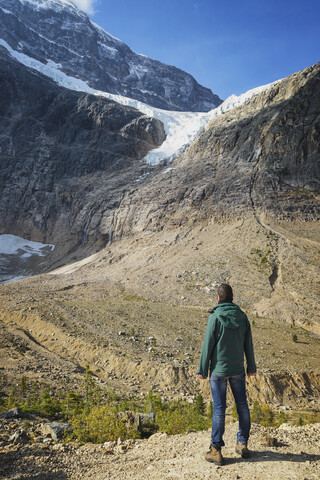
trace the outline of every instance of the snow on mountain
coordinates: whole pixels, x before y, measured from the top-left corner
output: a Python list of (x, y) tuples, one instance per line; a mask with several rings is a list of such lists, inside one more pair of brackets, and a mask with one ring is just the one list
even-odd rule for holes
[(158, 108), (176, 111), (208, 111), (221, 103), (221, 99), (209, 89), (199, 85), (191, 75), (175, 67), (167, 65), (132, 51), (127, 45), (111, 35), (91, 21), (87, 15), (68, 0), (0, 0), (0, 37), (9, 44), (11, 48), (46, 64), (48, 60), (60, 65), (60, 69), (69, 76), (78, 78), (86, 82), (91, 88), (136, 99)]
[(13, 255), (20, 254), (21, 257), (25, 258), (29, 257), (33, 255), (44, 256), (50, 251), (54, 250), (54, 245), (48, 244), (44, 244), (40, 242), (35, 242), (24, 239), (20, 237), (8, 234), (3, 234), (5, 235), (0, 235), (0, 255)]
[[(123, 42), (107, 33), (93, 22), (69, 0), (0, 0), (0, 36), (7, 36), (7, 41), (4, 37), (0, 42), (19, 62), (46, 75), (63, 87), (109, 98), (121, 104), (133, 107), (147, 115), (163, 121), (167, 137), (166, 141), (158, 148), (148, 153), (146, 161), (151, 164), (156, 164), (164, 160), (170, 161), (186, 149), (195, 138), (204, 130), (210, 119), (243, 103), (252, 96), (269, 87), (268, 85), (252, 90), (238, 97), (233, 95), (219, 106), (206, 112), (183, 112), (164, 109), (151, 106), (154, 102), (154, 95), (150, 93), (150, 78), (160, 78), (161, 88), (165, 92), (164, 97), (177, 97), (172, 77), (168, 80), (168, 67), (170, 72), (179, 73), (176, 83), (181, 83), (181, 71), (164, 65), (141, 55), (134, 54)], [(105, 88), (95, 88), (85, 65), (80, 79), (78, 73), (87, 59), (85, 47), (90, 51), (90, 42), (98, 61), (108, 72), (108, 77), (112, 79), (113, 85), (97, 81)], [(120, 78), (119, 68), (126, 71), (126, 80), (135, 82), (136, 87), (124, 89), (131, 95), (124, 95), (112, 91)], [(187, 97), (194, 81), (192, 77), (182, 72), (185, 76), (180, 89), (179, 97)], [(23, 32), (13, 41), (13, 31), (9, 36), (8, 29), (9, 24), (13, 29), (19, 27)], [(1, 13), (8, 15), (2, 20), (3, 27), (1, 29)], [(147, 103), (140, 100), (140, 97), (147, 99)], [(55, 28), (60, 21), (60, 28)], [(45, 9), (47, 14), (42, 16)], [(147, 90), (143, 85), (148, 85)], [(161, 67), (161, 71), (156, 70)], [(27, 10), (22, 9), (26, 6)]]
[(30, 241), (14, 235), (5, 234), (0, 236), (0, 283), (3, 283), (24, 278), (31, 275), (36, 271), (39, 271), (39, 268), (47, 255), (54, 250), (54, 245)]
[(145, 159), (146, 162), (152, 165), (157, 164), (164, 160), (170, 162), (186, 149), (205, 129), (211, 119), (241, 105), (254, 96), (278, 82), (276, 82), (255, 88), (239, 96), (232, 95), (218, 107), (206, 113), (200, 112), (176, 112), (158, 109), (137, 100), (119, 95), (112, 94), (91, 88), (87, 83), (77, 78), (69, 76), (60, 70), (60, 65), (55, 63), (50, 60), (45, 64), (11, 48), (5, 41), (0, 39), (0, 45), (3, 45), (9, 52), (15, 58), (26, 66), (35, 70), (51, 78), (59, 85), (66, 88), (108, 98), (121, 104), (133, 107), (147, 115), (160, 120), (164, 125), (167, 137), (164, 143), (159, 147), (149, 152)]
[(45, 0), (41, 2), (34, 0), (19, 0), (23, 3), (28, 3), (32, 5), (36, 8), (54, 8), (58, 9), (61, 8), (61, 4), (64, 4), (70, 7), (70, 6), (77, 7), (87, 13), (91, 14), (93, 10), (93, 5), (94, 1), (90, 0), (75, 0), (71, 1), (65, 0)]
[(40, 9), (54, 9), (58, 11), (65, 7), (65, 6), (72, 7), (76, 9), (75, 2), (73, 2), (66, 0), (18, 0), (20, 1), (20, 3), (32, 5), (33, 8), (37, 10)]

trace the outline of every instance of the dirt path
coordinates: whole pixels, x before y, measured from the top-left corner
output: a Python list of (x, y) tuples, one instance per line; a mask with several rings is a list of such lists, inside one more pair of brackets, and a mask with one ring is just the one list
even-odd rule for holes
[[(226, 428), (225, 438), (226, 446), (223, 451), (227, 464), (221, 468), (204, 461), (203, 454), (209, 446), (210, 432), (192, 432), (186, 435), (169, 436), (159, 433), (154, 435), (147, 440), (128, 441), (115, 445), (110, 442), (102, 445), (85, 445), (39, 444), (21, 446), (9, 445), (0, 448), (0, 478), (14, 480), (32, 479), (51, 480), (172, 480), (207, 480), (216, 478), (226, 480), (244, 479), (249, 480), (318, 480), (320, 476), (320, 424), (294, 427), (285, 424), (275, 431), (253, 424), (250, 444), (253, 451), (252, 458), (248, 460), (241, 459), (234, 452), (235, 437), (237, 424), (229, 424)], [(275, 437), (277, 441), (276, 446), (266, 446), (266, 440)]]

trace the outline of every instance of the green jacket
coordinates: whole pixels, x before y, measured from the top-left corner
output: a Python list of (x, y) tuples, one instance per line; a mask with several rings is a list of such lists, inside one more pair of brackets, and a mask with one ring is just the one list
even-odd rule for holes
[(208, 318), (207, 326), (202, 348), (198, 372), (196, 372), (206, 378), (210, 366), (210, 374), (226, 377), (240, 374), (245, 372), (244, 365), (244, 353), (247, 361), (247, 373), (254, 373), (256, 370), (250, 323), (245, 313), (235, 304), (231, 302), (222, 302), (208, 312), (212, 314)]

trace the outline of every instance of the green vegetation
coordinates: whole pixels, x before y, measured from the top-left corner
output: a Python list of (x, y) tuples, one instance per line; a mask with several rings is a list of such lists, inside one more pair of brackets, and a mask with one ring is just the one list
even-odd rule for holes
[[(4, 394), (4, 389), (0, 388), (0, 411), (5, 411), (17, 406), (23, 411), (54, 420), (68, 421), (72, 426), (72, 430), (65, 440), (77, 440), (83, 442), (101, 443), (119, 439), (137, 438), (141, 436), (148, 436), (158, 431), (164, 432), (168, 434), (183, 434), (191, 430), (196, 431), (205, 430), (211, 427), (213, 410), (212, 401), (206, 406), (200, 391), (192, 404), (183, 400), (166, 400), (150, 391), (144, 400), (136, 398), (117, 395), (111, 391), (105, 392), (96, 386), (88, 365), (83, 377), (82, 391), (77, 393), (69, 391), (52, 392), (46, 385), (37, 386), (29, 384), (25, 376), (21, 378), (20, 383), (8, 393)], [(320, 412), (316, 410), (307, 410), (303, 412), (276, 412), (267, 405), (261, 405), (256, 400), (251, 411), (251, 421), (267, 427), (278, 427), (283, 423), (289, 422), (299, 426), (320, 421)], [(145, 423), (142, 432), (137, 429), (134, 420), (134, 413), (155, 413), (155, 422)], [(233, 422), (238, 420), (236, 405), (234, 404), (231, 413)]]
[(278, 426), (279, 426), (284, 423), (287, 423), (288, 422), (288, 418), (282, 410), (279, 414), (278, 419)]
[(303, 419), (301, 416), (298, 418), (297, 425), (298, 426), (302, 426), (304, 424)]
[(6, 395), (0, 390), (0, 411), (5, 411), (17, 406), (23, 411), (54, 420), (68, 421), (72, 426), (72, 430), (65, 440), (77, 440), (84, 442), (101, 443), (118, 439), (139, 438), (142, 432), (137, 429), (134, 420), (134, 413), (142, 412), (155, 414), (155, 421), (144, 426), (142, 434), (147, 436), (157, 431), (161, 431), (170, 434), (178, 434), (193, 430), (197, 431), (210, 428), (212, 418), (212, 402), (207, 409), (202, 396), (200, 392), (193, 403), (182, 400), (167, 401), (162, 399), (160, 395), (156, 395), (151, 391), (144, 400), (116, 395), (112, 392), (101, 391), (96, 385), (88, 364), (83, 377), (82, 391), (78, 393), (67, 391), (54, 392), (44, 385), (40, 389), (34, 385), (29, 385), (25, 376), (22, 377), (19, 386)]
[(270, 249), (269, 248), (265, 254), (261, 249), (257, 248), (253, 248), (250, 252), (250, 253), (254, 258), (255, 264), (259, 267), (266, 268), (268, 271), (271, 267), (271, 257), (272, 253)]
[(105, 405), (96, 405), (87, 410), (85, 409), (78, 414), (73, 416), (71, 420), (73, 430), (69, 437), (72, 439), (76, 439), (82, 442), (102, 443), (108, 441), (116, 441), (119, 437), (123, 440), (131, 438), (137, 438), (140, 436), (138, 431), (134, 429), (134, 426), (127, 423), (125, 419), (118, 416), (116, 407), (109, 404)]
[(251, 418), (252, 422), (260, 424), (267, 427), (269, 426), (273, 426), (274, 424), (274, 414), (272, 410), (266, 405), (259, 406), (261, 405), (256, 401), (255, 400), (252, 410), (251, 414)]
[(293, 342), (297, 343), (298, 342), (298, 338), (296, 334), (293, 334), (292, 337)]
[(151, 391), (146, 399), (145, 406), (146, 410), (155, 412), (155, 422), (157, 429), (168, 434), (183, 434), (190, 430), (198, 431), (207, 429), (211, 426), (212, 418), (209, 413), (210, 409), (210, 404), (209, 406), (207, 415), (205, 415), (205, 406), (202, 395), (199, 393), (196, 398), (195, 402), (191, 404), (182, 400), (177, 400), (169, 402), (161, 399), (160, 395), (154, 395)]
[(303, 415), (294, 411), (286, 414), (283, 411), (277, 412), (273, 410), (267, 405), (261, 405), (256, 401), (253, 406), (251, 413), (251, 421), (260, 424), (266, 427), (271, 427), (278, 428), (281, 424), (285, 423), (289, 423), (300, 426), (304, 425), (308, 423), (318, 423), (320, 420), (320, 413), (318, 410), (314, 410), (306, 411)]
[(256, 401), (253, 406), (251, 414), (251, 421), (260, 424), (266, 427), (278, 427), (282, 424), (288, 422), (288, 417), (281, 411), (280, 413), (276, 413), (267, 405), (261, 405)]

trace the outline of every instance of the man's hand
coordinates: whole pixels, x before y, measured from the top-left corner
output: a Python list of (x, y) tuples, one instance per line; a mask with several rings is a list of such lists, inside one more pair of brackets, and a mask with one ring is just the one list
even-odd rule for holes
[(201, 380), (205, 380), (205, 377), (201, 374), (196, 374), (196, 377), (200, 379)]
[(256, 372), (251, 372), (253, 373), (248, 373), (247, 375), (248, 377), (252, 377), (256, 375)]

